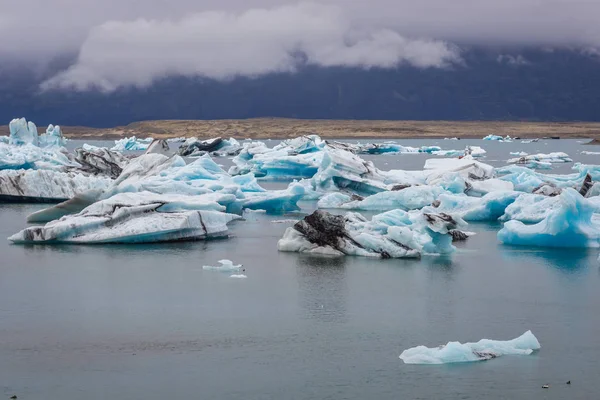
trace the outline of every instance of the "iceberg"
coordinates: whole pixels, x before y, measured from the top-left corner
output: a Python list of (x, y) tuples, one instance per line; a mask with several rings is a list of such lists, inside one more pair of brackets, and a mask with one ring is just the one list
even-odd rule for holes
[(529, 165), (542, 165), (556, 163), (563, 163), (574, 162), (566, 153), (562, 152), (552, 152), (554, 153), (545, 154), (541, 153), (537, 154), (527, 155), (516, 158), (509, 159), (507, 162), (510, 164)]
[(403, 351), (399, 358), (406, 364), (441, 364), (467, 362), (482, 361), (489, 360), (504, 355), (530, 355), (536, 350), (540, 350), (540, 343), (530, 330), (519, 337), (508, 341), (502, 341), (483, 339), (475, 343), (448, 342), (447, 344), (432, 348), (424, 346), (418, 346)]
[(490, 134), (484, 137), (483, 140), (491, 141), (508, 142), (512, 142), (512, 138), (509, 136), (508, 135), (505, 137)]
[(61, 129), (59, 125), (53, 126), (55, 125), (50, 124), (47, 128), (45, 133), (39, 136), (39, 147), (64, 147), (66, 143), (66, 139), (63, 137)]
[(10, 137), (9, 144), (18, 146), (23, 145), (29, 144), (34, 146), (38, 146), (38, 134), (36, 125), (32, 122), (27, 122), (25, 118), (11, 120), (9, 124)]
[(230, 275), (230, 278), (241, 279), (246, 279), (247, 277), (247, 275), (243, 274), (234, 274)]
[(217, 261), (222, 265), (218, 266), (206, 266), (208, 265), (202, 266), (203, 270), (211, 271), (226, 272), (236, 272), (240, 271), (243, 266), (242, 264), (237, 265), (233, 265), (233, 261), (226, 259), (225, 259)]
[(88, 244), (103, 243), (145, 243), (190, 240), (200, 240), (227, 236), (227, 223), (242, 217), (214, 210), (225, 208), (212, 199), (207, 199), (202, 196), (158, 195), (146, 192), (140, 193), (123, 193), (90, 205), (78, 214), (66, 216), (58, 220), (52, 221), (43, 226), (28, 227), (8, 239), (16, 244), (35, 243), (55, 244), (60, 243)]
[(209, 153), (215, 156), (235, 156), (240, 152), (242, 148), (238, 141), (232, 138), (228, 139), (223, 139), (220, 137), (204, 140), (196, 138), (189, 138), (179, 148), (178, 154), (182, 156), (201, 156)]
[(0, 202), (23, 203), (57, 203), (68, 199), (80, 193), (92, 190), (104, 190), (109, 187), (112, 181), (105, 177), (88, 176), (74, 172), (64, 172), (49, 170), (2, 170), (0, 173)]
[(597, 207), (595, 203), (585, 198), (574, 189), (566, 188), (557, 198), (559, 202), (552, 211), (547, 212), (541, 221), (533, 225), (525, 225), (522, 221), (512, 220), (505, 223), (503, 228), (497, 234), (499, 241), (505, 244), (528, 246), (549, 247), (573, 247), (580, 248), (600, 246), (600, 221), (593, 216)]
[(466, 195), (444, 194), (440, 195), (437, 202), (433, 206), (422, 209), (424, 212), (443, 213), (459, 217), (466, 221), (495, 221), (504, 214), (506, 209), (520, 197), (522, 193), (511, 191), (495, 191), (485, 195), (480, 198), (474, 197), (470, 197)]
[(396, 209), (401, 209), (405, 211), (419, 209), (431, 204), (442, 194), (447, 192), (439, 186), (411, 186), (398, 191), (389, 191), (377, 193), (362, 199), (353, 200), (349, 197), (347, 202), (343, 203), (339, 203), (334, 200), (339, 200), (343, 199), (340, 195), (335, 198), (329, 197), (324, 199), (319, 204), (329, 206), (326, 208), (339, 208), (353, 210), (361, 210), (382, 211)]
[(358, 213), (348, 213), (343, 216), (330, 214), (319, 209), (312, 214), (288, 228), (278, 243), (279, 251), (297, 252), (336, 256), (347, 255), (386, 258), (415, 258), (423, 254), (446, 254), (455, 251), (449, 231), (465, 224), (464, 221), (442, 214), (407, 213), (401, 210), (393, 210), (375, 216), (369, 221)]
[(84, 172), (96, 175), (98, 174), (105, 175), (113, 179), (118, 177), (121, 173), (124, 167), (129, 163), (129, 159), (123, 156), (121, 153), (109, 150), (105, 148), (101, 148), (84, 144), (84, 146), (75, 150), (74, 160), (80, 165), (79, 169)]
[(143, 151), (147, 149), (150, 144), (153, 140), (152, 138), (139, 139), (134, 136), (116, 140), (115, 141), (115, 145), (110, 150), (122, 152), (127, 151)]

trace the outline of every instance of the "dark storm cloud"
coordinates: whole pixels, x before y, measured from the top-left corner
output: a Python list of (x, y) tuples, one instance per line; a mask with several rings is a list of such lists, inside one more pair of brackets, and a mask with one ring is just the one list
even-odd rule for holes
[(444, 67), (460, 60), (460, 54), (451, 42), (504, 44), (579, 45), (594, 48), (600, 44), (600, 25), (596, 22), (600, 11), (600, 1), (551, 0), (419, 0), (330, 0), (317, 3), (301, 3), (278, 0), (195, 1), (187, 0), (52, 0), (5, 0), (0, 3), (0, 56), (23, 60), (30, 59), (42, 60), (60, 52), (75, 51), (79, 53), (78, 62), (46, 83), (46, 87), (66, 87), (85, 88), (91, 85), (110, 90), (121, 85), (146, 85), (159, 77), (172, 74), (197, 75), (223, 79), (238, 75), (254, 76), (275, 71), (293, 71), (297, 65), (294, 54), (303, 53), (307, 63), (324, 66), (389, 67), (404, 63), (420, 67)]

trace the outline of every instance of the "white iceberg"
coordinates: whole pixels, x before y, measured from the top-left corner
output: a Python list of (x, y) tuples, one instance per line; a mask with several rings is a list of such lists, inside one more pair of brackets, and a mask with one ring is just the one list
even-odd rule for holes
[(91, 190), (106, 190), (112, 182), (109, 178), (98, 176), (89, 176), (74, 172), (64, 172), (49, 170), (2, 170), (0, 173), (0, 202), (31, 202), (54, 203), (64, 201), (78, 194)]
[(38, 145), (38, 134), (36, 125), (32, 122), (27, 122), (25, 118), (11, 120), (9, 124), (10, 138), (9, 144), (18, 146), (23, 145), (30, 144), (36, 146)]
[(531, 165), (535, 168), (541, 166), (543, 167), (548, 164), (557, 163), (563, 163), (574, 162), (566, 153), (562, 152), (554, 152), (547, 154), (540, 153), (538, 154), (526, 155), (516, 158), (509, 159), (507, 162), (510, 164), (526, 165), (527, 166)]
[(153, 140), (152, 138), (147, 138), (143, 139), (134, 136), (116, 140), (115, 141), (115, 145), (110, 150), (122, 152), (127, 151), (143, 151), (147, 149), (150, 144)]
[(10, 237), (9, 240), (15, 243), (44, 243), (48, 244), (63, 243), (144, 243), (189, 240), (200, 240), (227, 236), (227, 224), (240, 216), (212, 210), (225, 208), (211, 199), (205, 199), (201, 196), (161, 195), (144, 192), (119, 194), (106, 200), (99, 201), (87, 207), (78, 214), (66, 216), (42, 226), (29, 227)]
[(424, 346), (418, 346), (403, 351), (399, 358), (406, 364), (440, 364), (483, 361), (499, 357), (503, 355), (530, 355), (536, 350), (540, 350), (540, 343), (530, 330), (519, 337), (508, 341), (502, 341), (483, 339), (475, 343), (471, 343), (449, 342), (445, 345), (431, 348)]
[(234, 265), (232, 261), (227, 259), (217, 261), (222, 265), (218, 266), (210, 266), (206, 265), (202, 267), (204, 271), (205, 270), (209, 271), (226, 272), (236, 272), (240, 271), (243, 266), (242, 264)]
[(464, 221), (442, 214), (407, 213), (401, 210), (395, 210), (374, 216), (370, 222), (358, 213), (348, 213), (344, 216), (335, 216), (324, 211), (318, 210), (286, 230), (278, 245), (280, 251), (297, 252), (337, 256), (346, 255), (386, 258), (414, 258), (424, 254), (448, 254), (455, 250), (449, 232), (465, 224)]
[(243, 274), (234, 274), (230, 275), (230, 278), (239, 279), (246, 279), (247, 277), (247, 275)]
[(512, 220), (505, 223), (503, 228), (497, 234), (499, 241), (505, 244), (528, 246), (551, 247), (576, 247), (580, 248), (600, 246), (600, 222), (598, 218), (594, 218), (594, 213), (597, 208), (596, 204), (583, 197), (574, 189), (568, 188), (563, 190), (558, 198), (559, 202), (553, 210), (547, 213), (541, 221), (533, 225), (527, 225), (520, 221)]

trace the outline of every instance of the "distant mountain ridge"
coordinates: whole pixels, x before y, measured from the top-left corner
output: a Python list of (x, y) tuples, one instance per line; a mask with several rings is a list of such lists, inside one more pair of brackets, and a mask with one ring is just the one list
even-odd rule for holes
[(123, 88), (109, 94), (94, 92), (52, 91), (40, 93), (38, 84), (69, 64), (68, 57), (42, 71), (32, 71), (17, 65), (0, 65), (0, 123), (7, 123), (11, 118), (24, 116), (40, 125), (51, 123), (97, 127), (110, 127), (126, 125), (134, 121), (173, 119), (234, 119), (264, 117), (323, 119), (501, 121), (600, 121), (600, 61), (597, 56), (576, 50), (513, 49), (507, 50), (472, 48), (461, 53), (465, 64), (446, 69), (429, 68), (425, 69), (403, 66), (392, 69), (322, 68), (307, 66), (292, 74), (286, 73), (271, 74), (255, 78), (238, 77), (226, 83), (202, 78), (174, 77), (164, 78), (146, 89)]

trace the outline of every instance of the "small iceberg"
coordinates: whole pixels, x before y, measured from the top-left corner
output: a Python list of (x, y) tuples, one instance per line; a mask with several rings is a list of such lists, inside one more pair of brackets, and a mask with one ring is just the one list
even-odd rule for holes
[(234, 274), (230, 275), (230, 278), (241, 279), (246, 279), (247, 277), (247, 275), (243, 274)]
[(548, 163), (568, 163), (574, 161), (566, 153), (562, 152), (554, 152), (547, 154), (540, 153), (538, 154), (526, 155), (516, 158), (509, 159), (507, 162), (510, 164), (528, 165), (532, 165), (533, 168), (546, 167)]
[(112, 147), (111, 150), (120, 152), (127, 151), (145, 151), (153, 140), (152, 138), (139, 139), (135, 136), (127, 137), (119, 140), (115, 140), (115, 146)]
[(489, 360), (504, 355), (530, 355), (541, 347), (538, 340), (530, 330), (519, 337), (508, 341), (502, 341), (483, 339), (475, 343), (471, 343), (449, 342), (445, 345), (433, 348), (429, 348), (425, 346), (419, 346), (403, 351), (399, 358), (403, 360), (405, 364), (442, 364), (481, 361)]
[(483, 140), (489, 141), (508, 142), (512, 142), (512, 138), (509, 136), (504, 137), (496, 135), (490, 135), (492, 134), (489, 135), (484, 137)]
[(217, 261), (222, 265), (218, 266), (210, 266), (206, 265), (201, 268), (204, 270), (210, 271), (227, 272), (236, 272), (240, 271), (243, 266), (242, 264), (236, 265), (234, 265), (232, 261), (227, 259)]

